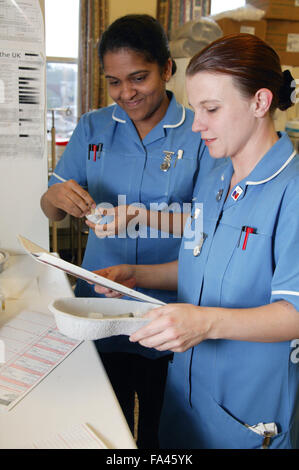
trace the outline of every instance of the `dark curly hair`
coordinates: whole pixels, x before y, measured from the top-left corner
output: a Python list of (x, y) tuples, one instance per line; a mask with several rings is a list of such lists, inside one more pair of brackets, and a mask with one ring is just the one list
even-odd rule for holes
[[(101, 64), (103, 67), (104, 57), (107, 52), (111, 52), (123, 49), (129, 49), (134, 51), (143, 55), (148, 62), (156, 62), (162, 69), (169, 58), (171, 58), (167, 36), (161, 24), (154, 18), (149, 15), (143, 14), (131, 14), (119, 18), (112, 23), (103, 34), (100, 41), (98, 51)], [(172, 73), (174, 74), (176, 70), (176, 63), (173, 61)]]

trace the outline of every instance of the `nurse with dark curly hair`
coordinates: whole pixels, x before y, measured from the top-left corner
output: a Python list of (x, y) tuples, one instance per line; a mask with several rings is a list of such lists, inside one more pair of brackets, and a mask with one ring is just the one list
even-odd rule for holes
[[(165, 89), (176, 67), (171, 58), (166, 34), (157, 20), (147, 15), (129, 15), (118, 19), (104, 32), (99, 45), (99, 57), (107, 80), (109, 93), (115, 104), (86, 114), (82, 116), (49, 182), (49, 189), (43, 196), (41, 202), (43, 211), (51, 220), (61, 220), (67, 213), (77, 217), (86, 217), (95, 206), (116, 207), (120, 205), (142, 204), (144, 208), (150, 209), (152, 203), (167, 207), (174, 203), (181, 208), (185, 202), (191, 205), (195, 182), (204, 177), (214, 165), (214, 161), (209, 155), (200, 135), (192, 132), (193, 112), (177, 102), (173, 94)], [(138, 447), (156, 448), (158, 444), (157, 433), (168, 362), (172, 352), (161, 352), (130, 343), (126, 335), (97, 340), (96, 346), (118, 399), (133, 434), (134, 431), (134, 406), (136, 393), (139, 401)], [(149, 229), (141, 227), (130, 236), (122, 234), (111, 236), (98, 237), (96, 231), (101, 224), (94, 225), (87, 222), (94, 230), (90, 230), (82, 266), (90, 271), (122, 263), (138, 264), (161, 263), (175, 260), (178, 254), (181, 238), (157, 230), (153, 237)], [(157, 298), (163, 302), (176, 302), (176, 291), (141, 289), (146, 295)], [(93, 297), (97, 296), (92, 286), (80, 279), (76, 286), (75, 295), (81, 297)]]

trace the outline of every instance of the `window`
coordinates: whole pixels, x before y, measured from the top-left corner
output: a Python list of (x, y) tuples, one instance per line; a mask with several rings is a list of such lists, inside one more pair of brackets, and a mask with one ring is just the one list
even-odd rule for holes
[(246, 1), (244, 0), (224, 0), (226, 1), (220, 0), (211, 0), (211, 15), (217, 14), (222, 12), (223, 11), (230, 10), (238, 8), (245, 6)]
[(56, 142), (63, 141), (67, 141), (71, 135), (77, 123), (77, 88), (78, 66), (78, 45), (79, 23), (79, 0), (45, 0), (46, 53), (47, 59), (46, 77), (47, 83), (47, 130), (50, 131), (52, 124), (53, 113), (56, 132)]

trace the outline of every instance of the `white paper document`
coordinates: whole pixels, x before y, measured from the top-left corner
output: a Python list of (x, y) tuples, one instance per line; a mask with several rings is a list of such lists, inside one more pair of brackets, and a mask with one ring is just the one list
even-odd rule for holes
[(0, 3), (0, 15), (1, 19), (0, 40), (18, 41), (22, 43), (27, 42), (31, 43), (42, 42), (44, 33), (43, 31), (42, 12), (38, 0), (24, 0), (20, 1), (8, 0), (2, 0)]
[(32, 448), (39, 449), (107, 449), (107, 446), (103, 442), (91, 429), (87, 424), (79, 424), (74, 426), (68, 430), (52, 435), (45, 439), (34, 442)]
[(8, 321), (0, 328), (0, 341), (5, 345), (5, 360), (4, 364), (0, 365), (0, 411), (4, 410), (8, 411), (13, 407), (75, 349), (82, 342), (65, 337), (59, 332), (52, 316), (35, 311), (29, 310), (23, 310), (19, 314)]
[(0, 7), (0, 142), (0, 158), (42, 158), (44, 153), (45, 125), (44, 119), (45, 109), (45, 70), (46, 66), (44, 38), (44, 25), (42, 13), (38, 0), (24, 0), (20, 1), (0, 0)]
[(159, 300), (141, 293), (133, 289), (128, 288), (118, 283), (80, 267), (59, 258), (25, 238), (19, 235), (18, 238), (23, 247), (27, 253), (34, 257), (35, 260), (52, 266), (83, 280), (114, 290), (126, 296), (145, 302), (147, 302), (159, 305), (165, 305), (165, 303)]

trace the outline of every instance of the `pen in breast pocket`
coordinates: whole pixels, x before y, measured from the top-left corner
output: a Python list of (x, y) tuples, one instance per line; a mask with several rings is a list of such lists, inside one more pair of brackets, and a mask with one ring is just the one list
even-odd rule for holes
[(241, 237), (242, 236), (242, 232), (245, 232), (245, 235), (242, 247), (242, 250), (246, 250), (248, 239), (250, 234), (254, 234), (256, 233), (256, 229), (252, 227), (246, 226), (242, 226), (242, 227), (238, 243), (238, 247), (239, 246)]
[(103, 144), (101, 143), (97, 144), (89, 144), (88, 147), (88, 160), (90, 160), (90, 156), (91, 152), (93, 156), (93, 161), (97, 161), (95, 160), (100, 158), (100, 157), (103, 146)]

